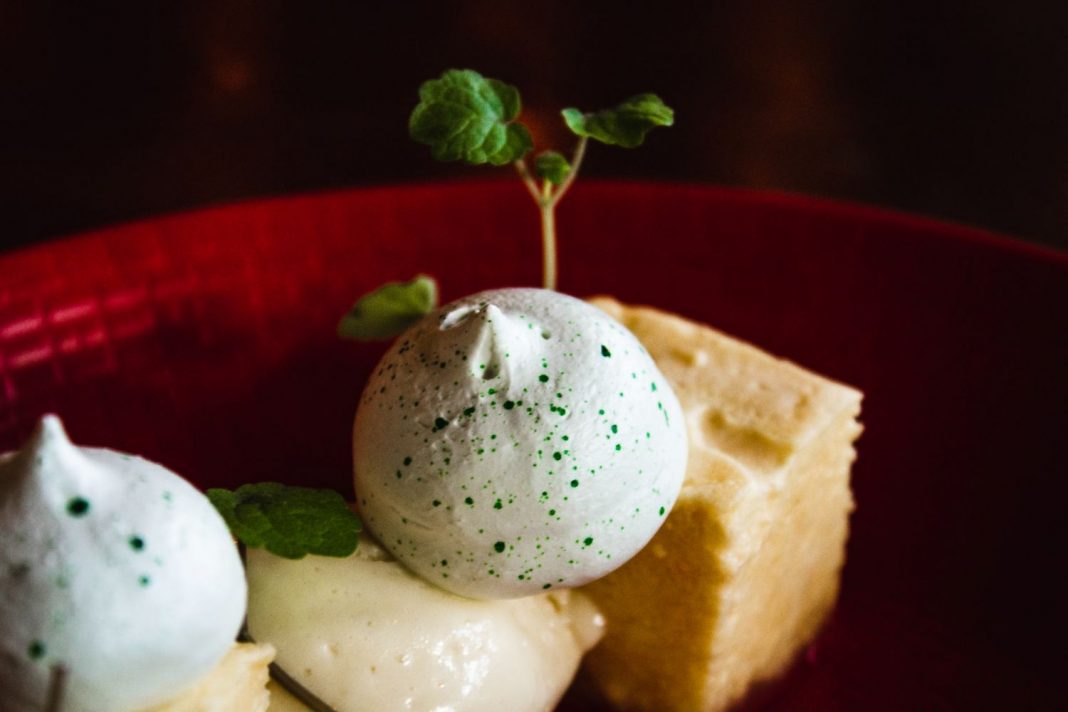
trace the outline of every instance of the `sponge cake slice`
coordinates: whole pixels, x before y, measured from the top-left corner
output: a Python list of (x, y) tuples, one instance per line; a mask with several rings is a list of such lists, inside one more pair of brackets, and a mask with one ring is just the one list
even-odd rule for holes
[(601, 297), (592, 301), (636, 333), (678, 395), (688, 423), (689, 464), (681, 496), (660, 531), (641, 553), (617, 571), (585, 588), (607, 618), (607, 636), (587, 657), (587, 672), (606, 698), (621, 710), (675, 711), (720, 710), (739, 700), (753, 683), (777, 676), (814, 636), (836, 600), (852, 501), (848, 476), (855, 454), (852, 443), (859, 435), (860, 393), (704, 326), (650, 308), (625, 306)]

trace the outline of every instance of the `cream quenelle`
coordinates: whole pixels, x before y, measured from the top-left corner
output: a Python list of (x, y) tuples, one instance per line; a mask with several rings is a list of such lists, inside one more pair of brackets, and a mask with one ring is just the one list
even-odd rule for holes
[(556, 588), (578, 586), (611, 572), (640, 550), (658, 529), (681, 489), (687, 454), (686, 428), (678, 401), (649, 355), (628, 330), (593, 306), (551, 290), (505, 289), (477, 293), (436, 310), (400, 336), (376, 368), (362, 396), (354, 427), (354, 461), (357, 504), (365, 524), (394, 556), (424, 578), (450, 591), (475, 598), (519, 597)]
[(231, 648), (245, 611), (246, 586), (242, 565), (225, 524), (208, 500), (188, 482), (161, 466), (137, 457), (105, 449), (83, 448), (71, 444), (56, 416), (45, 416), (22, 451), (0, 455), (0, 638), (0, 688), (11, 709), (43, 709), (54, 675), (64, 670), (63, 712), (131, 712), (170, 700), (210, 671)]
[[(255, 640), (275, 646), (279, 666), (337, 712), (427, 710), (542, 712), (553, 708), (570, 683), (583, 654), (603, 633), (603, 619), (590, 602), (579, 592), (563, 591), (511, 600), (480, 601), (453, 595), (411, 573), (365, 535), (354, 555), (344, 558), (311, 556), (298, 560), (284, 559), (259, 550), (248, 550), (249, 629)], [(270, 711), (306, 709), (283, 690), (272, 685)]]

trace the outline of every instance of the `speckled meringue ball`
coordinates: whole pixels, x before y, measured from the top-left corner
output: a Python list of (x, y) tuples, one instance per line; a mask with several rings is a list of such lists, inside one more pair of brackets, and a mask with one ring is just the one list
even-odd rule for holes
[(110, 450), (73, 446), (56, 417), (46, 416), (22, 451), (0, 455), (0, 692), (2, 709), (43, 710), (55, 669), (66, 670), (63, 712), (133, 712), (169, 700), (209, 672), (231, 647), (244, 615), (247, 591), (242, 566), (224, 522), (205, 497), (186, 481), (157, 464)]
[(417, 574), (455, 593), (475, 598), (517, 598), (553, 588), (578, 586), (608, 574), (638, 552), (659, 528), (681, 489), (687, 454), (685, 425), (679, 403), (647, 352), (627, 329), (590, 304), (556, 292), (536, 289), (506, 289), (478, 293), (439, 309), (401, 335), (377, 367), (362, 396), (354, 427), (354, 461), (357, 504), (365, 523), (389, 551)]

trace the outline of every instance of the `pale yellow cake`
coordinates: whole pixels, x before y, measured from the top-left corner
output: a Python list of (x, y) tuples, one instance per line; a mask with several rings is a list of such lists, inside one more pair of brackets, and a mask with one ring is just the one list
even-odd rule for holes
[(147, 712), (263, 712), (268, 709), (269, 693), (266, 687), (269, 675), (268, 666), (276, 654), (272, 646), (246, 643), (235, 643), (222, 661), (195, 686), (174, 699)]
[(740, 699), (754, 683), (779, 675), (814, 636), (836, 600), (852, 501), (848, 474), (855, 455), (852, 443), (859, 436), (860, 393), (701, 325), (650, 308), (630, 307), (600, 297), (592, 301), (632, 330), (650, 353), (679, 397), (688, 421), (689, 459), (686, 480), (677, 504), (652, 542), (621, 569), (585, 588), (607, 617), (607, 637), (587, 656), (588, 675), (618, 709), (656, 712), (722, 710)]

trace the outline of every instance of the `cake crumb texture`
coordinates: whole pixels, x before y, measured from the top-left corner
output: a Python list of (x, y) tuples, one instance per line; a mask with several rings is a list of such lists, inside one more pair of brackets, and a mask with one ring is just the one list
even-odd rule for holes
[(269, 676), (268, 667), (275, 655), (273, 646), (248, 643), (236, 643), (219, 664), (195, 686), (174, 699), (145, 712), (264, 712), (268, 709), (269, 695), (267, 684)]
[(591, 300), (634, 332), (676, 392), (688, 422), (689, 454), (686, 479), (678, 502), (651, 543), (621, 569), (584, 588), (604, 613), (608, 624), (604, 641), (587, 656), (587, 672), (608, 700), (620, 710), (710, 712), (729, 708), (755, 683), (777, 677), (815, 636), (836, 600), (852, 503), (848, 474), (855, 455), (861, 393), (697, 323), (647, 307), (628, 307), (606, 297)]

